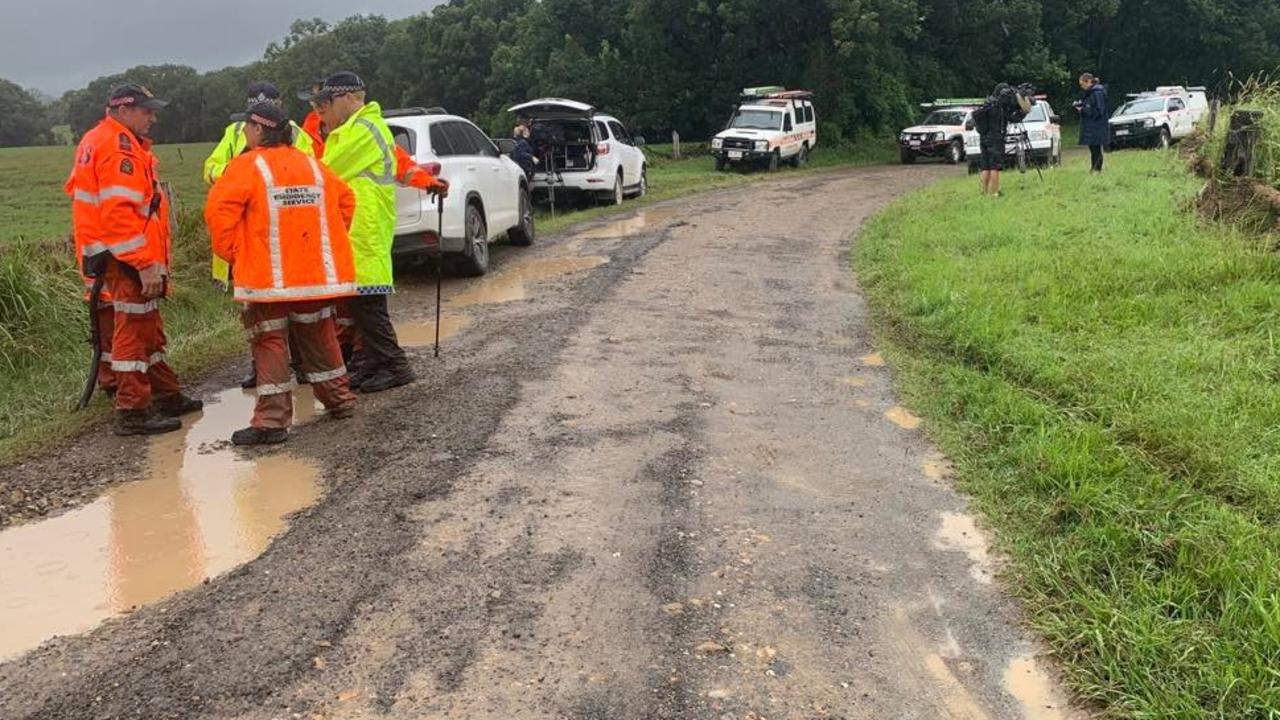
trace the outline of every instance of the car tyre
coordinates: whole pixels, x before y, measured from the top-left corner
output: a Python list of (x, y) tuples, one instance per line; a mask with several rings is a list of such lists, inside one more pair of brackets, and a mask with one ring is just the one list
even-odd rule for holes
[(534, 243), (536, 229), (532, 203), (527, 189), (522, 188), (520, 192), (519, 211), (519, 224), (508, 231), (508, 236), (512, 245), (521, 246), (530, 246)]
[(718, 156), (714, 158), (714, 167), (717, 172), (724, 172), (727, 168), (727, 164), (723, 157)]
[(487, 239), (487, 224), (482, 210), (478, 202), (468, 202), (465, 218), (466, 245), (463, 255), (460, 259), (460, 273), (465, 276), (474, 277), (484, 275), (489, 269), (489, 249)]
[(1171, 146), (1172, 142), (1171, 133), (1167, 127), (1163, 127), (1161, 130), (1160, 135), (1157, 141), (1157, 149), (1166, 150)]
[(625, 193), (623, 183), (623, 177), (621, 169), (616, 177), (614, 186), (609, 196), (609, 204), (616, 206), (622, 205), (625, 200)]
[(969, 162), (968, 165), (968, 175), (978, 175), (981, 171), (979, 164), (975, 162)]
[(963, 159), (964, 154), (962, 143), (958, 140), (953, 140), (949, 145), (946, 157), (947, 164), (955, 165), (960, 163)]
[(900, 163), (906, 165), (914, 164), (916, 157), (915, 153), (906, 149), (900, 149)]
[(778, 170), (781, 162), (780, 150), (776, 149), (769, 155), (768, 166), (768, 172), (774, 172)]
[(638, 198), (642, 198), (646, 196), (648, 192), (647, 170), (647, 166), (642, 166), (641, 173), (641, 177), (636, 196)]
[(797, 154), (792, 160), (793, 167), (800, 168), (806, 165), (808, 161), (809, 149), (808, 144), (805, 143)]

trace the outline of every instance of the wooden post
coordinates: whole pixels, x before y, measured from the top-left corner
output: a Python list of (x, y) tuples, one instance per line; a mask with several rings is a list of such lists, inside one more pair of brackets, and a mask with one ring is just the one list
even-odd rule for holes
[(1237, 110), (1232, 113), (1225, 147), (1220, 167), (1236, 177), (1252, 177), (1254, 173), (1255, 149), (1261, 136), (1261, 128), (1257, 125), (1264, 115), (1260, 110)]
[(672, 159), (681, 159), (681, 155), (680, 136), (678, 131), (672, 130)]
[(1218, 99), (1214, 99), (1210, 104), (1208, 121), (1207, 126), (1208, 131), (1211, 135), (1216, 127), (1216, 123), (1220, 108), (1220, 102)]

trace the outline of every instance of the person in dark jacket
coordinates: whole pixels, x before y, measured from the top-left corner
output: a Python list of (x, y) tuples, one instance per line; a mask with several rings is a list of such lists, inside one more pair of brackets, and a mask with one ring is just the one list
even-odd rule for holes
[(1105, 88), (1098, 78), (1088, 72), (1079, 77), (1079, 84), (1084, 93), (1083, 98), (1074, 105), (1081, 115), (1081, 127), (1079, 144), (1088, 146), (1091, 154), (1091, 172), (1102, 172), (1104, 147), (1110, 144), (1109, 111)]
[(520, 118), (513, 132), (515, 147), (511, 154), (511, 159), (520, 166), (528, 179), (532, 181), (534, 166), (539, 163), (530, 138), (531, 134), (528, 118)]

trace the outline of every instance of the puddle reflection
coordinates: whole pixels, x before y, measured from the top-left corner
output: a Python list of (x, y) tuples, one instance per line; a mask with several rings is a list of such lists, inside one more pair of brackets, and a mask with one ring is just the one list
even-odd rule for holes
[(596, 267), (609, 261), (607, 256), (569, 256), (530, 260), (510, 269), (483, 280), (473, 287), (459, 293), (448, 299), (447, 306), (466, 307), (474, 305), (503, 303), (526, 299), (529, 294), (528, 284)]
[[(92, 504), (51, 519), (14, 528), (0, 534), (0, 659), (10, 658), (54, 636), (86, 631), (112, 615), (152, 602), (229, 570), (257, 556), (284, 526), (284, 516), (315, 503), (320, 494), (315, 465), (280, 453), (250, 458), (237, 453), (227, 442), (231, 432), (248, 424), (254, 398), (237, 389), (220, 393), (199, 415), (185, 420), (185, 430), (154, 438), (148, 443), (145, 479), (113, 488)], [(295, 420), (301, 424), (316, 416), (316, 402), (308, 387), (295, 393)]]
[(652, 226), (666, 221), (680, 215), (676, 208), (655, 208), (640, 211), (633, 215), (619, 220), (610, 222), (574, 235), (573, 239), (609, 239), (629, 237), (645, 230)]

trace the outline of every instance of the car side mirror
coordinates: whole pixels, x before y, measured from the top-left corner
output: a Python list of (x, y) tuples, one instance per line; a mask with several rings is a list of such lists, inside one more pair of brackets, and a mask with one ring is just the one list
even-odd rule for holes
[(646, 139), (642, 136), (635, 136), (633, 139), (633, 144), (638, 147), (646, 145)]
[(506, 138), (502, 138), (495, 141), (501, 155), (510, 155), (514, 152), (516, 145), (515, 139)]
[(975, 122), (971, 119), (967, 119), (964, 124), (965, 131), (973, 131), (976, 127)]
[(1053, 124), (1061, 124), (1061, 117), (1055, 114), (1050, 116), (1050, 122)]

